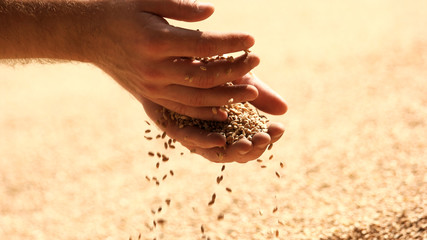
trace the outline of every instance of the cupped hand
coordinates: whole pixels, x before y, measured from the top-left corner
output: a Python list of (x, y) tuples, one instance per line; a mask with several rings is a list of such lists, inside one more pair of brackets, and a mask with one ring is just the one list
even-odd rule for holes
[[(244, 163), (259, 158), (264, 152), (269, 144), (273, 143), (280, 139), (284, 132), (284, 128), (282, 124), (273, 122), (269, 124), (267, 133), (258, 133), (253, 137), (252, 142), (246, 139), (242, 139), (229, 146), (226, 147), (226, 141), (225, 137), (217, 133), (210, 133), (195, 127), (188, 127), (180, 128), (169, 118), (165, 122), (162, 110), (163, 107), (147, 99), (142, 99), (142, 103), (146, 113), (162, 130), (166, 132), (169, 137), (175, 139), (192, 152), (198, 154), (211, 161), (216, 162), (235, 162)], [(260, 95), (252, 104), (265, 112), (278, 115), (286, 113), (287, 106), (282, 98), (264, 83), (259, 80), (254, 74), (247, 74), (242, 78), (234, 82), (250, 83), (259, 88)]]
[(109, 3), (109, 7), (105, 12), (102, 21), (94, 34), (96, 36), (91, 51), (93, 56), (91, 61), (107, 73), (139, 100), (146, 99), (178, 113), (196, 118), (208, 120), (225, 120), (227, 116), (224, 112), (213, 113), (210, 107), (225, 105), (229, 99), (233, 98), (235, 102), (251, 101), (257, 98), (258, 94), (257, 88), (249, 84), (240, 84), (236, 86), (226, 86), (223, 84), (242, 77), (259, 64), (259, 58), (253, 54), (243, 54), (232, 61), (223, 60), (207, 63), (192, 60), (192, 57), (205, 57), (246, 50), (254, 44), (254, 39), (250, 35), (242, 33), (225, 33), (205, 32), (180, 28), (169, 24), (164, 18), (170, 18), (183, 21), (198, 21), (208, 18), (214, 11), (213, 6), (208, 4), (202, 4), (189, 0), (130, 0), (124, 1), (102, 0)]

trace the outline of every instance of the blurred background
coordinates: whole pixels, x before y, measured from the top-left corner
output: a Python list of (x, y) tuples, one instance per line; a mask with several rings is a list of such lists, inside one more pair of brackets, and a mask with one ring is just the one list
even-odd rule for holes
[[(301, 1), (211, 0), (217, 10), (209, 20), (197, 23), (169, 22), (172, 24), (193, 29), (223, 31), (244, 31), (254, 35), (257, 43), (251, 50), (260, 56), (261, 63), (254, 72), (283, 96), (289, 104), (289, 111), (283, 116), (269, 116), (271, 120), (283, 122), (287, 129), (283, 138), (261, 157), (264, 163), (227, 164), (224, 172), (220, 171), (222, 165), (209, 162), (178, 145), (175, 150), (164, 150), (162, 141), (147, 141), (144, 136), (155, 136), (159, 131), (145, 123), (147, 118), (140, 104), (109, 77), (93, 66), (75, 63), (18, 65), (14, 67), (0, 65), (0, 236), (5, 239), (135, 239), (141, 234), (141, 239), (197, 239), (204, 235), (214, 239), (345, 239), (346, 235), (356, 234), (355, 228), (368, 230), (374, 223), (391, 236), (406, 229), (394, 231), (386, 226), (402, 224), (399, 219), (407, 219), (421, 237), (427, 238), (427, 234), (415, 227), (426, 221), (427, 173), (427, 2), (420, 0), (402, 2), (393, 0), (357, 1)], [(171, 160), (157, 169), (155, 159), (148, 156), (148, 150), (168, 154)], [(145, 176), (160, 178), (171, 170), (175, 173), (157, 186)], [(217, 196), (215, 205), (207, 206), (214, 192)], [(218, 185), (215, 179), (222, 174), (225, 180)], [(153, 229), (153, 220), (162, 223)], [(167, 198), (171, 200), (170, 206), (164, 203)], [(225, 191), (225, 187), (232, 188), (232, 193)], [(147, 128), (154, 132), (145, 135)], [(279, 162), (286, 164), (280, 169)]]

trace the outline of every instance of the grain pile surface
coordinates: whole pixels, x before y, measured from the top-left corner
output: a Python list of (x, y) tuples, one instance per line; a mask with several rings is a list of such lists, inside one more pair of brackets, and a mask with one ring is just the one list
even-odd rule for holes
[(262, 132), (267, 133), (268, 129), (267, 124), (268, 120), (265, 116), (261, 116), (255, 108), (248, 103), (235, 103), (221, 107), (221, 110), (227, 112), (228, 116), (227, 121), (209, 121), (191, 118), (171, 111), (166, 109), (162, 110), (181, 128), (188, 126), (194, 126), (209, 132), (219, 133), (225, 137), (227, 145), (229, 145), (241, 139), (245, 138), (251, 141), (254, 134)]
[[(148, 126), (141, 105), (104, 74), (91, 66), (74, 64), (16, 66), (12, 68), (0, 66), (0, 238), (9, 240), (36, 239), (97, 239), (102, 240), (131, 239), (186, 239), (272, 239), (301, 240), (370, 239), (426, 239), (427, 189), (427, 91), (426, 87), (427, 63), (426, 1), (420, 0), (402, 2), (385, 0), (371, 1), (273, 1), (213, 0), (217, 11), (206, 23), (191, 23), (188, 27), (221, 31), (238, 30), (253, 33), (257, 42), (252, 50), (260, 56), (262, 64), (253, 72), (285, 97), (289, 104), (289, 112), (283, 117), (268, 116), (270, 120), (284, 122), (286, 135), (258, 160), (245, 164), (215, 164), (202, 159), (165, 137), (152, 126)], [(209, 206), (215, 194), (214, 203)]]

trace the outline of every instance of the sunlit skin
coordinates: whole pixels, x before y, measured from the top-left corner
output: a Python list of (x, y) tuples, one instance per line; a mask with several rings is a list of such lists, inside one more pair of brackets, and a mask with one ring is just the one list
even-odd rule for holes
[[(191, 60), (190, 57), (205, 57), (243, 51), (254, 45), (255, 39), (247, 33), (233, 32), (224, 33), (184, 29), (170, 25), (165, 18), (191, 22), (202, 21), (214, 13), (213, 5), (179, 0), (129, 0), (125, 1), (99, 0), (0, 0), (0, 37), (0, 55), (0, 59), (55, 59), (77, 61), (90, 63), (102, 69), (143, 104), (150, 118), (157, 120), (153, 110), (161, 106), (181, 114), (205, 120), (224, 120), (228, 117), (225, 112), (213, 112), (211, 107), (225, 105), (229, 99), (233, 98), (235, 102), (251, 102), (265, 112), (273, 114), (284, 114), (287, 108), (284, 100), (250, 72), (259, 64), (260, 60), (255, 54), (243, 54), (232, 62), (226, 61), (219, 61), (206, 64)], [(175, 129), (171, 125), (166, 129), (166, 133), (193, 151), (212, 161), (217, 161), (217, 154), (220, 150), (224, 156), (223, 161), (234, 161), (243, 162), (257, 158), (265, 149), (269, 143), (277, 140), (283, 133), (283, 125), (271, 123), (268, 134), (260, 134), (254, 137), (253, 142), (242, 140), (224, 150), (225, 140), (213, 135), (208, 136), (204, 133), (195, 134), (191, 128)], [(225, 82), (234, 82), (235, 86), (224, 86)]]
[[(148, 116), (157, 124), (159, 128), (166, 132), (170, 137), (178, 140), (182, 145), (186, 147), (192, 152), (200, 155), (213, 162), (235, 162), (244, 163), (259, 158), (264, 152), (269, 144), (273, 143), (280, 139), (284, 132), (284, 126), (280, 123), (274, 122), (269, 124), (267, 133), (256, 133), (251, 141), (244, 139), (240, 140), (230, 146), (226, 146), (226, 141), (225, 137), (217, 133), (210, 133), (202, 130), (196, 127), (189, 127), (179, 128), (170, 118), (166, 124), (160, 124), (164, 121), (156, 121), (163, 120), (162, 106), (156, 104), (147, 99), (140, 99)], [(251, 103), (256, 107), (265, 112), (273, 114), (279, 114), (287, 111), (287, 106), (285, 102), (265, 84), (263, 84), (254, 74), (247, 74), (235, 83), (250, 83), (257, 87), (260, 94), (256, 100)]]

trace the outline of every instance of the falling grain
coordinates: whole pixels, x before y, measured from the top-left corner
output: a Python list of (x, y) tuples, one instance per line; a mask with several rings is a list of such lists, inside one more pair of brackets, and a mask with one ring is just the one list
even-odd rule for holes
[(173, 176), (174, 176), (174, 174), (173, 170), (170, 170), (170, 175)]
[(204, 231), (204, 227), (205, 226), (201, 225), (201, 233), (204, 234), (205, 230)]
[(152, 125), (147, 121), (144, 122), (148, 125)]
[(150, 133), (151, 131), (152, 130), (149, 129), (145, 130), (145, 133)]
[(152, 152), (148, 152), (148, 155), (150, 156), (154, 156), (156, 155)]
[(157, 224), (164, 225), (166, 222), (166, 220), (161, 218), (159, 219), (157, 219)]
[(275, 173), (278, 178), (281, 178), (280, 174), (276, 171)]
[(222, 165), (221, 171), (222, 173), (225, 169), (225, 165)]
[(273, 155), (272, 154), (269, 158), (269, 160), (273, 159)]
[(152, 140), (154, 138), (150, 137), (144, 136), (147, 140)]
[(160, 164), (160, 162), (157, 162), (156, 164), (156, 168), (159, 168)]
[(268, 146), (268, 150), (271, 150), (273, 146), (273, 143), (272, 143)]
[(166, 132), (163, 132), (162, 134), (162, 138), (163, 140), (166, 136)]
[(166, 199), (165, 201), (168, 206), (170, 206), (171, 200), (170, 199)]
[(166, 179), (168, 175), (166, 174), (165, 174), (162, 179), (164, 181)]
[(215, 203), (216, 195), (215, 193), (214, 193), (211, 198), (211, 201), (207, 204), (210, 206), (214, 204)]
[(227, 191), (231, 193), (232, 191), (232, 189), (227, 187), (226, 190)]
[(273, 210), (272, 212), (274, 213), (278, 211), (278, 207), (276, 206)]
[(216, 182), (217, 180), (217, 184), (221, 184), (219, 183), (223, 180), (223, 176), (222, 175), (218, 177), (217, 176)]
[(284, 166), (283, 162), (280, 162), (280, 167), (283, 168), (284, 168)]

